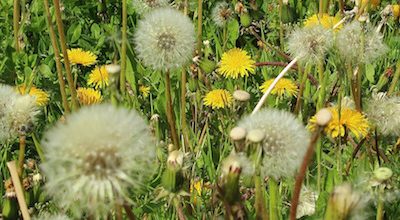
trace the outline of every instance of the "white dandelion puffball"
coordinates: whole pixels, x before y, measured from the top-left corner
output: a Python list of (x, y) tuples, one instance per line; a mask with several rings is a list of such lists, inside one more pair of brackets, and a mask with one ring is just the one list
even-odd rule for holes
[(36, 98), (33, 96), (25, 95), (21, 95), (17, 93), (14, 87), (0, 84), (0, 143), (5, 143), (11, 141), (21, 134), (24, 135), (32, 130), (35, 123), (37, 117), (40, 112), (38, 107), (36, 104)]
[(223, 160), (221, 170), (223, 176), (226, 176), (230, 173), (234, 173), (241, 174), (245, 176), (249, 176), (253, 174), (254, 173), (254, 169), (253, 164), (243, 153), (231, 153), (228, 157)]
[(128, 189), (138, 190), (142, 188), (151, 177), (156, 167), (156, 145), (145, 122), (136, 112), (106, 104), (101, 104), (82, 108), (78, 111), (68, 116), (66, 122), (59, 122), (44, 134), (42, 145), (44, 149), (46, 160), (42, 165), (43, 171), (47, 178), (46, 191), (53, 196), (61, 207), (71, 210), (74, 215), (80, 216), (84, 213), (99, 217), (106, 215), (108, 211), (115, 207), (116, 202), (124, 200), (129, 202)]
[(167, 5), (169, 4), (168, 0), (133, 0), (132, 3), (135, 10), (138, 14), (142, 15), (156, 8), (169, 6)]
[(377, 127), (380, 133), (386, 136), (400, 136), (400, 118), (399, 114), (400, 110), (400, 97), (396, 96), (388, 97), (385, 95), (373, 94), (371, 99), (367, 101), (366, 107), (365, 111), (369, 120)]
[(239, 121), (238, 126), (239, 126), (248, 130), (253, 130), (257, 129), (263, 131), (265, 135), (264, 139), (259, 143), (263, 150), (263, 156), (261, 169), (261, 173), (264, 177), (268, 176), (276, 179), (293, 176), (295, 172), (301, 164), (302, 161), (309, 144), (310, 138), (309, 133), (300, 121), (298, 121), (294, 115), (285, 111), (273, 109), (265, 109), (254, 114), (245, 117)]
[(312, 27), (297, 28), (289, 35), (288, 42), (288, 50), (291, 55), (307, 63), (314, 63), (318, 62), (322, 59), (323, 60), (331, 47), (333, 46), (334, 39), (332, 30), (328, 30), (320, 25)]
[(372, 62), (384, 54), (388, 51), (388, 47), (382, 42), (383, 35), (379, 33), (374, 30), (376, 28), (369, 27), (363, 28), (360, 22), (355, 21), (349, 24), (345, 25), (343, 29), (339, 32), (336, 38), (336, 46), (340, 55), (342, 59), (355, 65), (359, 63), (367, 63)]
[(168, 8), (158, 8), (148, 13), (143, 19), (138, 22), (138, 26), (135, 35), (135, 40), (136, 50), (139, 58), (143, 61), (144, 65), (152, 68), (156, 70), (169, 70), (178, 68), (182, 66), (190, 60), (194, 51), (195, 41), (195, 34), (192, 22), (189, 18), (176, 9)]
[(211, 15), (212, 13), (212, 19), (217, 26), (220, 27), (224, 27), (232, 17), (233, 16), (233, 12), (228, 3), (224, 2), (218, 2), (214, 7), (212, 10)]

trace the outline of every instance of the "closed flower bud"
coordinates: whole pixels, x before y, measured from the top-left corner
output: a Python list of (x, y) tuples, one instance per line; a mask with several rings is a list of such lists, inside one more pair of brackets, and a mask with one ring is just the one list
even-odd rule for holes
[(249, 100), (250, 98), (250, 94), (247, 92), (243, 90), (235, 90), (233, 93), (233, 98), (238, 101), (245, 102)]

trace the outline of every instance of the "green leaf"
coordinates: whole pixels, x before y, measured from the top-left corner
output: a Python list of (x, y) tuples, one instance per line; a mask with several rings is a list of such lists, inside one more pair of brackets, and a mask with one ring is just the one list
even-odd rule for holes
[(229, 42), (234, 45), (236, 44), (236, 40), (238, 39), (239, 35), (239, 23), (235, 18), (228, 23), (227, 29), (228, 27)]
[(49, 66), (45, 64), (41, 64), (38, 68), (39, 72), (39, 74), (45, 77), (46, 78), (51, 78), (52, 76), (52, 72)]
[(73, 31), (71, 39), (71, 43), (73, 43), (77, 41), (80, 37), (81, 35), (82, 27), (79, 23), (73, 30)]
[(375, 66), (372, 64), (367, 64), (365, 65), (366, 73), (366, 77), (370, 83), (374, 83), (375, 81), (374, 77), (375, 73)]

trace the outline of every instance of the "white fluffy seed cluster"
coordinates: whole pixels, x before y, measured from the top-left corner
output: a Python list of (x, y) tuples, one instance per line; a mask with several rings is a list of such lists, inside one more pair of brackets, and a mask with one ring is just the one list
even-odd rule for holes
[(303, 28), (298, 28), (291, 32), (288, 39), (288, 51), (293, 57), (297, 57), (301, 60), (307, 63), (315, 63), (319, 61), (325, 57), (328, 51), (333, 45), (333, 32), (324, 28), (320, 25), (316, 26)]
[(54, 214), (46, 212), (42, 212), (44, 213), (41, 213), (37, 216), (33, 217), (33, 220), (70, 220), (70, 219), (67, 215), (63, 214)]
[(15, 88), (7, 85), (0, 85), (0, 143), (4, 143), (12, 141), (20, 134), (25, 134), (33, 129), (37, 117), (40, 112), (38, 107), (36, 104), (36, 98), (33, 96), (25, 95), (21, 95), (16, 92)]
[(82, 216), (85, 212), (98, 218), (104, 217), (109, 210), (115, 207), (115, 203), (123, 199), (129, 203), (128, 190), (132, 189), (136, 192), (144, 186), (146, 182), (152, 175), (155, 169), (156, 145), (145, 122), (136, 112), (106, 104), (102, 104), (82, 108), (78, 111), (69, 115), (66, 122), (59, 122), (44, 134), (42, 145), (44, 149), (46, 160), (42, 165), (43, 170), (47, 178), (46, 189), (49, 194), (55, 198), (61, 208), (69, 209), (76, 216)]
[(400, 118), (399, 114), (400, 110), (400, 97), (394, 96), (390, 97), (380, 94), (373, 94), (372, 98), (367, 102), (365, 111), (369, 120), (377, 127), (379, 132), (384, 135), (399, 136), (400, 134)]
[(368, 63), (373, 61), (378, 58), (384, 54), (388, 51), (388, 47), (382, 42), (383, 35), (375, 31), (374, 28), (370, 27), (363, 28), (360, 22), (355, 21), (346, 25), (337, 35), (336, 40), (336, 46), (340, 55), (342, 59), (352, 63), (353, 65), (357, 65), (359, 63)]
[(219, 27), (224, 27), (232, 17), (233, 16), (233, 12), (228, 3), (224, 2), (218, 2), (216, 4), (212, 10), (211, 15), (212, 13), (212, 19), (215, 24)]
[(142, 15), (156, 8), (164, 7), (168, 6), (169, 3), (168, 0), (132, 0), (132, 3), (133, 7), (138, 14)]
[(268, 176), (277, 179), (284, 177), (293, 176), (300, 165), (307, 149), (310, 140), (309, 133), (303, 125), (303, 124), (298, 121), (293, 114), (285, 111), (273, 109), (265, 109), (256, 113), (256, 114), (247, 116), (239, 122), (238, 126), (244, 128), (248, 131), (253, 130), (260, 130), (264, 132), (264, 138), (260, 143), (263, 149), (263, 156), (261, 169), (261, 173), (264, 177)]
[(228, 157), (224, 159), (222, 163), (221, 172), (223, 176), (227, 176), (230, 173), (234, 173), (239, 174), (245, 176), (249, 176), (253, 174), (254, 173), (254, 169), (253, 164), (243, 153), (231, 153)]
[(138, 22), (138, 26), (135, 35), (135, 43), (138, 56), (143, 62), (143, 64), (156, 70), (168, 70), (175, 69), (180, 67), (190, 60), (194, 51), (195, 39), (195, 34), (193, 25), (190, 19), (176, 9), (168, 8), (158, 8), (146, 14), (144, 18)]

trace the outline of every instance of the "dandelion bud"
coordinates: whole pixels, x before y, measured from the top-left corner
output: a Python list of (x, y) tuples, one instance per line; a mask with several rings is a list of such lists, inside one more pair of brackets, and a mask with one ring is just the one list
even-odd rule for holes
[(210, 74), (211, 73), (215, 70), (216, 66), (216, 62), (213, 61), (208, 59), (209, 58), (206, 58), (202, 60), (199, 65), (202, 71), (206, 73), (206, 74)]
[(243, 140), (246, 136), (246, 130), (243, 128), (239, 127), (235, 127), (231, 130), (230, 134), (230, 138), (234, 141), (238, 141)]
[(363, 204), (361, 195), (354, 191), (353, 190), (351, 184), (342, 184), (344, 185), (337, 186), (332, 193), (329, 200), (326, 214), (325, 219), (348, 219), (357, 212), (361, 209)]
[(240, 14), (240, 22), (243, 27), (249, 27), (252, 21), (252, 18), (249, 13), (244, 13)]
[(183, 152), (182, 152), (178, 150), (173, 150), (175, 151), (170, 152), (167, 160), (168, 166), (170, 166), (177, 169), (181, 169), (183, 165), (183, 160), (184, 156)]
[(255, 143), (259, 143), (260, 142), (265, 138), (265, 134), (262, 130), (258, 129), (254, 129), (249, 131), (246, 138), (251, 142)]
[(247, 175), (252, 174), (254, 170), (250, 164), (252, 163), (242, 154), (238, 154), (232, 153), (222, 162), (222, 176), (220, 185), (221, 189), (221, 196), (226, 203), (230, 204), (234, 204), (240, 200), (239, 181), (241, 175)]
[(332, 114), (331, 113), (327, 108), (322, 108), (324, 109), (319, 110), (315, 116), (316, 122), (317, 125), (321, 126), (325, 126), (330, 122), (332, 118)]
[(250, 94), (247, 92), (243, 90), (235, 90), (233, 93), (233, 98), (238, 101), (245, 102), (249, 100), (250, 98)]
[(386, 167), (381, 167), (379, 168), (378, 168), (373, 172), (374, 176), (379, 182), (383, 182), (389, 180), (392, 176), (393, 174), (392, 170)]
[(118, 74), (120, 72), (121, 68), (121, 66), (117, 64), (110, 64), (105, 66), (107, 73), (112, 74), (110, 75)]
[(167, 160), (167, 167), (162, 176), (162, 184), (165, 189), (169, 191), (174, 192), (178, 191), (181, 187), (184, 180), (182, 170), (183, 163), (183, 159), (184, 155), (183, 152), (177, 150), (173, 150), (175, 151), (170, 152)]

